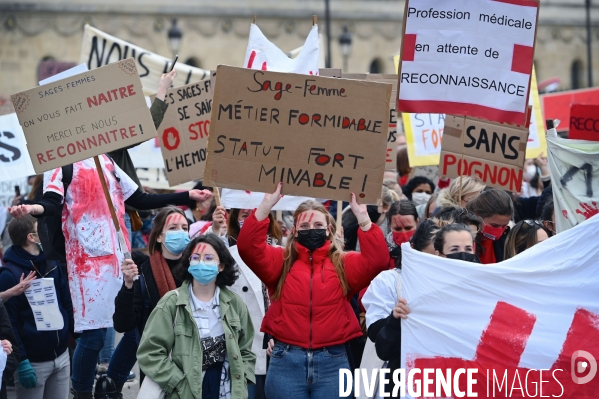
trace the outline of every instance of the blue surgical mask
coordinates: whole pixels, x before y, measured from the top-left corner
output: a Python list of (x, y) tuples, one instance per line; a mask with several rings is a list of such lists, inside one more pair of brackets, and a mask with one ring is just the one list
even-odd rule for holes
[(180, 255), (184, 250), (190, 241), (189, 232), (182, 230), (178, 230), (174, 231), (167, 231), (165, 240), (164, 244), (167, 250), (171, 253), (175, 255)]
[(218, 269), (218, 264), (214, 262), (212, 263), (206, 263), (203, 261), (199, 261), (199, 263), (190, 264), (190, 266), (188, 269), (189, 273), (193, 276), (193, 278), (201, 284), (206, 285), (213, 281), (217, 276), (219, 272)]

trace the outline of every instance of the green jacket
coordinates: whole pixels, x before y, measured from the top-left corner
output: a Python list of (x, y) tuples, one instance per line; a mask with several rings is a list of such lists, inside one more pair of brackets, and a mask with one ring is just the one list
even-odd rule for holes
[[(202, 353), (198, 328), (191, 312), (189, 283), (187, 280), (178, 290), (179, 296), (173, 291), (168, 293), (160, 300), (147, 321), (137, 353), (137, 357), (141, 370), (165, 390), (167, 399), (202, 399)], [(231, 394), (233, 399), (244, 399), (248, 397), (247, 384), (256, 382), (254, 373), (256, 356), (251, 350), (254, 334), (254, 330), (247, 307), (240, 297), (226, 288), (221, 288), (219, 297), (221, 314), (226, 341), (226, 351), (230, 365), (231, 383)], [(177, 321), (173, 330), (173, 322), (175, 318), (176, 308), (178, 308)], [(172, 349), (172, 361), (168, 358)]]

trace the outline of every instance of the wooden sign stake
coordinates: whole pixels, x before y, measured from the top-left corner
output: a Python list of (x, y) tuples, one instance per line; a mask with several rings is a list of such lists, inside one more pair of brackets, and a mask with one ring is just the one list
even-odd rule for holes
[(317, 15), (313, 15), (312, 22), (313, 22), (313, 26), (317, 25)]
[(338, 231), (341, 228), (342, 224), (342, 217), (343, 205), (343, 201), (337, 201), (337, 213), (336, 222)]
[(107, 185), (101, 164), (98, 156), (94, 156), (94, 159), (99, 178), (102, 185), (103, 190), (106, 201), (108, 205), (112, 220), (116, 230), (120, 246), (123, 253), (126, 259), (131, 259), (131, 255), (126, 243), (124, 236), (121, 230), (120, 226), (114, 207)]
[(253, 22), (251, 23), (256, 24), (257, 14), (254, 14), (253, 18)]
[[(460, 173), (460, 183), (459, 192), (458, 203), (461, 208), (462, 192), (463, 180), (462, 175), (463, 177), (464, 159), (464, 138), (466, 127), (466, 116), (464, 116), (463, 122), (462, 135), (461, 133), (462, 139), (462, 148), (461, 159), (462, 173)], [(458, 165), (458, 171), (459, 169), (459, 163)]]
[(215, 202), (217, 206), (221, 206), (221, 199), (219, 189), (218, 187), (213, 187), (213, 194), (215, 201)]

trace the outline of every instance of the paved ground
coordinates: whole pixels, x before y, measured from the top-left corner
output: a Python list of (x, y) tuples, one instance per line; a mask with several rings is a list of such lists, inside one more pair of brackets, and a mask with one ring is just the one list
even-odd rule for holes
[[(124, 399), (136, 399), (139, 389), (139, 368), (136, 362), (133, 371), (137, 377), (134, 381), (126, 383), (123, 389), (123, 395)], [(7, 394), (8, 399), (16, 399), (16, 393), (14, 388), (8, 387), (8, 396)], [(115, 344), (115, 348), (118, 343), (122, 335), (117, 333), (116, 341)], [(71, 399), (73, 395), (69, 395), (69, 399)]]

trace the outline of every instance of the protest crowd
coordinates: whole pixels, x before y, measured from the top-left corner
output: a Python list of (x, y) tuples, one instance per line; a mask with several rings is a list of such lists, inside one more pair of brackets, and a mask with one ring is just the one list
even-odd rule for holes
[[(180, 144), (169, 140), (175, 118), (168, 113), (182, 110), (173, 99), (180, 85), (174, 65), (155, 76), (150, 107), (141, 106), (139, 121), (115, 134), (108, 152), (55, 153), (29, 147), (46, 157), (31, 156), (37, 173), (29, 177), (29, 188), (1, 210), (0, 339), (4, 363), (0, 399), (13, 389), (18, 399), (122, 398), (130, 381), (140, 381), (139, 398), (276, 399), (341, 397), (340, 369), (389, 369), (390, 374), (407, 366), (404, 330), (419, 317), (422, 296), (412, 306), (413, 275), (406, 275), (421, 266), (410, 259), (441, 265), (458, 280), (463, 270), (515, 272), (516, 261), (529, 253), (528, 263), (534, 266), (537, 246), (547, 240), (559, 247), (559, 238), (592, 221), (569, 225), (555, 220), (565, 213), (564, 191), (573, 190), (578, 178), (585, 194), (593, 199), (596, 178), (585, 185), (584, 164), (569, 176), (556, 176), (544, 137), (542, 150), (532, 156), (526, 150), (531, 111), (518, 110), (524, 116), (520, 125), (514, 123), (515, 109), (505, 121), (466, 118), (484, 115), (461, 114), (448, 108), (447, 113), (460, 115), (454, 120), (473, 127), (455, 127), (446, 115), (443, 146), (431, 172), (413, 156), (413, 141), (399, 128), (385, 160), (383, 141), (365, 137), (355, 148), (331, 133), (331, 143), (310, 142), (308, 162), (316, 162), (318, 169), (302, 166), (293, 152), (266, 141), (257, 145), (258, 133), (243, 138), (235, 119), (263, 122), (254, 129), (268, 133), (294, 128), (290, 112), (288, 126), (283, 101), (291, 97), (299, 75), (316, 75), (313, 88), (301, 89), (314, 96), (325, 82), (340, 82), (326, 95), (353, 96), (351, 82), (318, 71), (318, 41), (311, 31), (304, 47), (316, 53), (293, 60), (255, 51), (257, 26), (253, 24), (244, 68), (220, 67), (215, 77), (185, 83), (205, 126), (211, 125), (201, 148), (164, 156), (170, 183), (193, 183), (193, 189), (157, 192), (142, 185), (128, 151), (147, 139), (126, 140), (157, 130), (163, 155)], [(315, 133), (303, 141), (346, 128), (351, 134), (376, 134), (391, 111), (394, 112), (399, 91), (415, 82), (363, 78), (382, 101), (366, 105), (359, 121), (341, 117), (330, 126), (316, 113), (297, 113), (297, 132)], [(492, 141), (493, 122), (508, 122), (513, 135), (525, 135), (514, 156), (493, 154), (486, 159), (515, 174), (519, 186), (489, 178), (471, 166), (481, 157), (468, 152), (471, 131), (490, 132), (483, 147)], [(278, 106), (276, 112), (227, 106), (227, 96), (247, 96), (223, 85), (236, 77), (258, 82), (254, 73), (262, 73), (258, 90), (270, 96), (266, 107)], [(124, 85), (115, 105), (109, 91), (94, 96), (89, 108), (113, 107), (142, 96), (141, 85)], [(251, 177), (239, 155), (277, 157)], [(399, 397), (390, 381), (369, 395), (352, 388), (346, 397)], [(569, 213), (591, 219), (598, 212), (595, 201)], [(399, 113), (404, 105), (403, 124), (409, 123), (410, 97), (399, 94)], [(100, 68), (135, 70), (135, 60), (124, 60)], [(12, 97), (20, 119), (31, 105), (22, 105), (25, 92)], [(323, 101), (322, 115), (346, 115)], [(463, 322), (458, 315), (439, 313), (427, 317)], [(319, 198), (317, 188), (326, 186), (331, 198)], [(357, 156), (356, 147), (378, 147)], [(323, 147), (332, 143), (340, 149), (334, 154)], [(424, 286), (432, 275), (418, 275)], [(188, 176), (167, 168), (184, 168)], [(597, 295), (587, 300), (597, 306)]]

